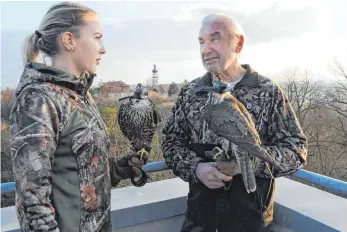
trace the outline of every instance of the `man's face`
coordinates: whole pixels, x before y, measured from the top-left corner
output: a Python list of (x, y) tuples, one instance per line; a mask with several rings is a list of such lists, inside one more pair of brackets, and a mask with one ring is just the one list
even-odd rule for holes
[(206, 70), (216, 74), (225, 71), (232, 65), (236, 62), (237, 53), (235, 49), (236, 45), (234, 45), (236, 38), (232, 38), (232, 34), (229, 30), (226, 23), (221, 20), (214, 20), (216, 21), (207, 22), (203, 24), (200, 30), (199, 35), (200, 50), (201, 54), (202, 62)]

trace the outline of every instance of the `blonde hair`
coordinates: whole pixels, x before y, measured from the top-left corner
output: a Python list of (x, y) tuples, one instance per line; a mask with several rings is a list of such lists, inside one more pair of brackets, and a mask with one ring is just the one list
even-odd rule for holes
[(48, 11), (44, 17), (38, 29), (33, 33), (26, 38), (24, 44), (23, 55), (23, 59), (24, 65), (31, 61), (35, 61), (41, 52), (51, 57), (59, 53), (59, 49), (58, 40), (60, 35), (65, 32), (71, 32), (74, 36), (79, 37), (80, 27), (82, 25), (84, 25), (84, 15), (91, 13), (96, 13), (91, 9), (78, 3), (68, 2), (63, 2), (52, 6)]

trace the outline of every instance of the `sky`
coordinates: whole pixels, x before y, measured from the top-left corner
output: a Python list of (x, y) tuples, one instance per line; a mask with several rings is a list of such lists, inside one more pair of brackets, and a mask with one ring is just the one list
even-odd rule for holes
[[(129, 84), (144, 83), (151, 77), (151, 71), (155, 63), (159, 71), (159, 84), (174, 82), (178, 83), (195, 79), (205, 73), (200, 57), (198, 35), (202, 18), (208, 14), (221, 12), (230, 15), (240, 23), (246, 34), (246, 42), (240, 58), (241, 63), (248, 63), (262, 74), (275, 79), (280, 77), (282, 71), (289, 68), (307, 69), (316, 74), (317, 78), (328, 79), (332, 77), (328, 70), (334, 56), (347, 62), (347, 15), (345, 11), (347, 4), (347, 0), (261, 0), (231, 0), (220, 2), (216, 1), (212, 2), (202, 1), (197, 2), (183, 1), (99, 2), (79, 2), (92, 8), (98, 13), (104, 28), (104, 42), (107, 52), (97, 69), (98, 80), (111, 81), (121, 80)], [(1, 88), (11, 87), (15, 88), (18, 83), (23, 67), (21, 55), (23, 42), (25, 37), (36, 30), (49, 7), (56, 2), (1, 2)]]

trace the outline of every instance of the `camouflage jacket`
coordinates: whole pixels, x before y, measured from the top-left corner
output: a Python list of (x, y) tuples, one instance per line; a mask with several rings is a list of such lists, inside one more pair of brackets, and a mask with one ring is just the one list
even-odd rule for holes
[(109, 140), (105, 127), (98, 110), (88, 89), (92, 83), (94, 76), (86, 76), (78, 79), (73, 75), (58, 69), (37, 63), (27, 63), (18, 86), (10, 120), (11, 146), (11, 153), (13, 161), (13, 168), (16, 180), (16, 202), (17, 214), (23, 231), (81, 231), (86, 232), (111, 231), (110, 213), (111, 181), (110, 166), (108, 156)]
[[(234, 90), (230, 92), (244, 105), (251, 115), (262, 142), (262, 146), (278, 161), (286, 165), (286, 169), (284, 173), (272, 168), (271, 172), (265, 168), (265, 163), (261, 161), (256, 168), (256, 175), (260, 177), (271, 177), (271, 174), (275, 177), (286, 175), (306, 165), (307, 149), (307, 140), (303, 133), (290, 104), (280, 87), (272, 82), (267, 78), (252, 70), (249, 65), (243, 65), (247, 70), (243, 78), (235, 85)], [(202, 90), (207, 86), (212, 86), (212, 75), (208, 73), (203, 76), (194, 80), (182, 88), (174, 107), (163, 130), (164, 139), (162, 145), (165, 160), (169, 167), (172, 168), (174, 173), (179, 176), (185, 181), (192, 183), (199, 183), (195, 173), (196, 166), (199, 162), (203, 162), (204, 158), (199, 156), (193, 151), (188, 149), (188, 145), (193, 143), (222, 145), (223, 139), (212, 133), (204, 122), (203, 115), (207, 97), (207, 92)]]

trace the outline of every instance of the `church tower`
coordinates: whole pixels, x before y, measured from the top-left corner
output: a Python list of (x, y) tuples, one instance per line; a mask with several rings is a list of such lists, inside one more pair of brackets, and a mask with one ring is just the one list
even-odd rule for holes
[(154, 67), (152, 71), (152, 81), (151, 85), (152, 83), (152, 88), (153, 88), (158, 85), (158, 82), (159, 74), (155, 64), (154, 63)]

